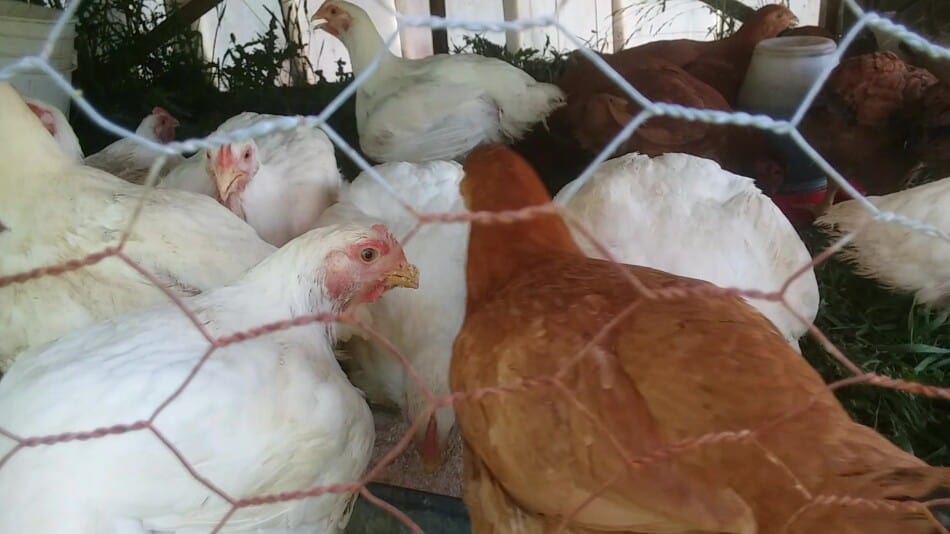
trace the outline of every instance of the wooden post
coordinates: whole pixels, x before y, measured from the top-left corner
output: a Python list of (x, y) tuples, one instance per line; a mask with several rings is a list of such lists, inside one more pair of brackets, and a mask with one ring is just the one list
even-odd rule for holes
[[(447, 30), (443, 29), (431, 30), (432, 38), (433, 54), (449, 53)], [(446, 17), (446, 13), (445, 0), (429, 0), (429, 11), (432, 16)]]
[[(426, 27), (400, 28), (400, 40), (402, 57), (415, 59), (433, 55), (433, 33)], [(401, 14), (423, 16), (429, 15), (429, 0), (394, 0), (395, 10)]]
[[(505, 21), (511, 21), (519, 19), (519, 0), (502, 0), (503, 4), (503, 15)], [(514, 53), (520, 49), (522, 44), (521, 32), (517, 31), (506, 31), (506, 48), (509, 52)]]
[(624, 22), (624, 18), (625, 0), (611, 0), (611, 14), (612, 48), (611, 53), (615, 53), (623, 49), (627, 38), (627, 34)]

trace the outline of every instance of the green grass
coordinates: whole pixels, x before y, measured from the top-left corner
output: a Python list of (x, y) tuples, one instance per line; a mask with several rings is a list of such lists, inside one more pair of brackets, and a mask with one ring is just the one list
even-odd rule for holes
[[(936, 386), (950, 387), (950, 310), (930, 310), (915, 303), (912, 296), (894, 294), (870, 280), (855, 275), (848, 264), (831, 259), (816, 268), (822, 301), (815, 324), (848, 358), (864, 371)], [(876, 429), (901, 447), (934, 465), (950, 465), (950, 402), (932, 399), (880, 387), (862, 384), (839, 389), (836, 395), (852, 416), (860, 422)], [(811, 336), (802, 339), (803, 354), (829, 383), (851, 375)], [(814, 256), (825, 249), (830, 241), (817, 230), (805, 229), (801, 235)]]

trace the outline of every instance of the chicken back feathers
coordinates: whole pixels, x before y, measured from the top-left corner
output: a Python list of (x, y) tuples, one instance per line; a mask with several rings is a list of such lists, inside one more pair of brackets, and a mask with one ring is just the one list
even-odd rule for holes
[[(618, 265), (584, 257), (557, 214), (548, 213), (507, 224), (473, 222), (469, 242), (466, 317), (454, 347), (450, 378), (453, 393), (500, 387), (515, 391), (461, 398), (456, 404), (457, 421), (466, 446), (466, 499), (476, 532), (547, 532), (563, 521), (571, 532), (779, 532), (787, 525), (792, 533), (925, 532), (934, 526), (920, 513), (875, 514), (864, 509), (837, 507), (799, 511), (815, 495), (840, 493), (872, 499), (916, 496), (950, 480), (949, 470), (931, 468), (869, 429), (852, 422), (818, 374), (785, 341), (769, 321), (735, 295), (694, 295), (712, 284), (643, 267)], [(549, 199), (533, 171), (516, 154), (492, 145), (475, 150), (467, 160), (461, 189), (468, 210), (497, 212), (545, 204)], [(649, 300), (630, 283), (633, 277), (651, 291), (676, 291), (680, 297)], [(736, 432), (694, 447), (669, 450), (675, 443), (723, 432)], [(881, 472), (891, 475), (887, 485), (880, 483)]]
[[(715, 160), (725, 168), (738, 174), (755, 178), (760, 188), (769, 193), (776, 191), (784, 179), (784, 165), (777, 153), (771, 148), (763, 131), (749, 127), (690, 121), (657, 115), (646, 120), (615, 151), (615, 155), (637, 152), (653, 156), (669, 153), (686, 153)], [(641, 106), (631, 99), (591, 62), (579, 57), (565, 73), (560, 83), (569, 94), (567, 107), (554, 113), (554, 127), (564, 123), (582, 148), (596, 154), (624, 129), (642, 110)], [(636, 64), (628, 62), (616, 66), (618, 74), (650, 101), (672, 103), (693, 108), (726, 111), (732, 110), (726, 99), (715, 89), (674, 64), (658, 59), (647, 59)], [(586, 80), (583, 86), (574, 82)]]
[[(726, 171), (710, 160), (684, 154), (667, 154), (653, 158), (640, 154), (627, 155), (604, 162), (584, 185), (565, 202), (567, 187), (555, 197), (554, 202), (564, 205), (573, 218), (586, 227), (617, 261), (656, 268), (668, 272), (709, 281), (723, 287), (738, 287), (769, 292), (779, 291), (789, 279), (796, 277), (783, 294), (784, 302), (750, 298), (749, 302), (770, 319), (795, 348), (808, 327), (797, 316), (813, 322), (819, 307), (819, 287), (812, 268), (798, 275), (798, 271), (812, 261), (812, 256), (792, 225), (775, 204), (754, 185), (752, 180)], [(588, 256), (605, 259), (597, 247), (572, 227), (572, 234)], [(631, 232), (630, 228), (650, 228), (650, 232)]]

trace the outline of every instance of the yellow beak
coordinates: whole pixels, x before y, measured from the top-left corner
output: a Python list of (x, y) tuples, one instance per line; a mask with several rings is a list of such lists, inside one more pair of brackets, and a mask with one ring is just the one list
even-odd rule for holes
[(243, 173), (236, 171), (219, 171), (215, 173), (215, 185), (221, 202), (226, 203), (234, 192), (235, 187), (239, 184)]
[(415, 289), (419, 288), (419, 273), (417, 267), (412, 264), (407, 263), (404, 267), (389, 273), (384, 280), (384, 286), (387, 290), (397, 287), (401, 287)]
[(328, 20), (322, 14), (320, 9), (310, 18), (313, 28), (318, 29), (325, 29)]

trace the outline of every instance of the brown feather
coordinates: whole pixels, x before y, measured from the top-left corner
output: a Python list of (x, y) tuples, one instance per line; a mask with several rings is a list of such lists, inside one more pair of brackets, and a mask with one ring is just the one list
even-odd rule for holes
[[(457, 421), (466, 446), (465, 499), (472, 516), (473, 533), (551, 532), (564, 520), (569, 532), (695, 532), (778, 533), (792, 519), (788, 533), (929, 533), (933, 527), (921, 513), (866, 510), (849, 506), (817, 507), (796, 515), (814, 495), (829, 494), (879, 499), (915, 496), (950, 482), (950, 470), (933, 468), (851, 420), (821, 378), (762, 315), (734, 294), (689, 294), (715, 288), (709, 283), (643, 267), (621, 265), (582, 256), (559, 216), (547, 214), (511, 225), (472, 224), (468, 252), (468, 306), (463, 326), (455, 342), (450, 377), (452, 392), (507, 389), (463, 398), (456, 403)], [(541, 205), (549, 201), (536, 175), (519, 156), (503, 146), (477, 148), (466, 160), (462, 194), (470, 210), (496, 212)], [(673, 444), (727, 431), (744, 438), (724, 439), (679, 451), (668, 450)], [(630, 282), (633, 277), (650, 291), (677, 291), (679, 296), (652, 300)], [(586, 502), (587, 506), (571, 517), (564, 517)]]

